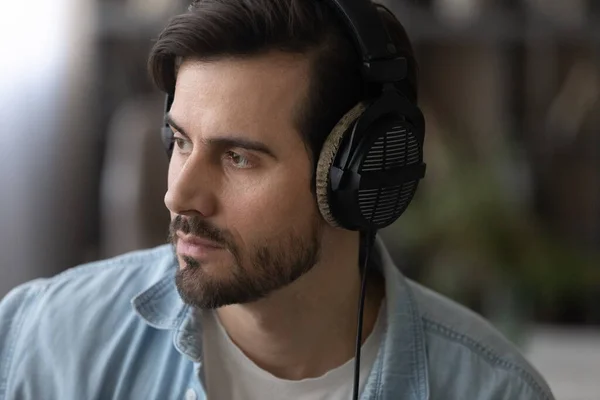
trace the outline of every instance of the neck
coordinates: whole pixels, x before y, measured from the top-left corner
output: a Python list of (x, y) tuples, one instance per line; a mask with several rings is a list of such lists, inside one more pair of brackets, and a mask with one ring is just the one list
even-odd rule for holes
[[(260, 367), (276, 376), (284, 379), (297, 380), (321, 376), (328, 371), (343, 364), (354, 357), (360, 289), (360, 277), (358, 265), (358, 235), (346, 234), (344, 240), (324, 244), (322, 249), (336, 249), (322, 252), (320, 261), (307, 273), (292, 284), (273, 293), (267, 297), (251, 304), (233, 305), (218, 309), (219, 318), (232, 341), (254, 362)], [(373, 329), (384, 294), (383, 278), (375, 271), (370, 270), (365, 302), (362, 336), (364, 342)]]

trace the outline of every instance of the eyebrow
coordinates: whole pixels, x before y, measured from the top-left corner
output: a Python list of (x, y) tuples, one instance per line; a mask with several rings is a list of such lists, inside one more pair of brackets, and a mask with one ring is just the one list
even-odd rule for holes
[[(216, 137), (214, 138), (210, 138), (204, 141), (206, 143), (210, 145), (241, 148), (262, 153), (271, 157), (277, 159), (273, 152), (262, 142), (256, 141), (235, 137)], [(167, 113), (165, 117), (165, 123), (189, 140), (190, 136), (174, 121), (171, 114)]]

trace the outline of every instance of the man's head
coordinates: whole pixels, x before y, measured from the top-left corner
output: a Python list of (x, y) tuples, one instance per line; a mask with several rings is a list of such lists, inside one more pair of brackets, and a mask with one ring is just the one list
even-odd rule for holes
[[(364, 85), (360, 76), (359, 57), (350, 37), (330, 6), (322, 0), (205, 0), (194, 2), (188, 12), (173, 19), (161, 35), (150, 56), (149, 67), (155, 83), (162, 89), (175, 95), (169, 118), (176, 142), (169, 170), (169, 189), (164, 200), (172, 215), (171, 235), (181, 266), (176, 276), (179, 291), (186, 302), (205, 309), (254, 301), (293, 282), (313, 267), (320, 258), (322, 242), (335, 243), (331, 238), (343, 233), (327, 225), (319, 214), (314, 195), (314, 169), (322, 143), (340, 117), (372, 90)], [(398, 47), (409, 59), (409, 68), (415, 68), (409, 43), (400, 24), (388, 14), (382, 14)]]

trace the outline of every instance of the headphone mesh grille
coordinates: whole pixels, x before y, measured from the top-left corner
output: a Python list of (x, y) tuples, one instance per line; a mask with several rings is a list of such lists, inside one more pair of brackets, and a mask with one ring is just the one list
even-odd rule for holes
[(407, 191), (407, 184), (378, 189), (364, 189), (359, 191), (358, 195), (359, 205), (364, 217), (369, 220), (377, 224), (384, 223), (391, 219), (395, 219), (397, 215), (407, 203), (406, 196), (402, 194)]
[[(420, 159), (419, 144), (414, 134), (408, 125), (402, 123), (393, 127), (374, 142), (362, 164), (360, 170), (367, 172), (379, 171), (418, 163)], [(386, 225), (394, 221), (406, 208), (411, 200), (418, 181), (411, 181), (398, 185), (373, 189), (361, 189), (358, 193), (358, 203), (364, 218), (378, 225)]]
[(358, 195), (359, 205), (364, 217), (376, 224), (386, 224), (396, 219), (407, 207), (414, 193), (417, 181), (412, 181), (400, 185), (377, 189), (364, 189), (359, 191)]
[(419, 147), (418, 142), (413, 132), (403, 125), (393, 127), (383, 135), (377, 139), (370, 149), (361, 166), (361, 171), (374, 171), (403, 166), (419, 162)]

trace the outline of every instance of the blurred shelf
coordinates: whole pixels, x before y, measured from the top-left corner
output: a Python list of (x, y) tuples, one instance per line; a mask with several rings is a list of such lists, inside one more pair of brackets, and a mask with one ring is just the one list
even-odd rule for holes
[(579, 25), (563, 25), (520, 10), (497, 9), (485, 11), (472, 19), (459, 22), (446, 21), (431, 10), (400, 3), (395, 3), (390, 7), (406, 28), (412, 42), (441, 42), (492, 43), (515, 42), (542, 40), (553, 40), (600, 43), (600, 16), (596, 15), (589, 16), (586, 22)]
[[(600, 15), (590, 15), (585, 23), (578, 25), (564, 25), (517, 10), (490, 10), (464, 23), (454, 23), (444, 20), (429, 9), (395, 1), (390, 7), (405, 26), (413, 42), (433, 42), (446, 43), (450, 42), (483, 43), (504, 43), (543, 40), (541, 41), (556, 40), (570, 42), (587, 42), (600, 44)], [(164, 25), (169, 16), (159, 20), (142, 17), (134, 14), (125, 7), (107, 2), (98, 4), (98, 16), (97, 34), (98, 38), (149, 39), (156, 37)]]

